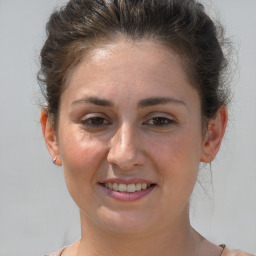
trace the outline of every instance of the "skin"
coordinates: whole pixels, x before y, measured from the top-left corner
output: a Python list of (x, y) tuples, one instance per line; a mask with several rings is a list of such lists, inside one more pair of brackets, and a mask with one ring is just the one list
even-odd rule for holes
[[(207, 134), (202, 137), (202, 119), (198, 92), (190, 83), (177, 54), (170, 49), (155, 42), (145, 41), (133, 43), (121, 40), (92, 50), (70, 75), (67, 89), (63, 93), (61, 97), (60, 111), (57, 131), (53, 128), (52, 123), (44, 110), (41, 114), (41, 122), (45, 141), (52, 158), (57, 157), (55, 164), (63, 165), (66, 183), (70, 193), (80, 210), (82, 235), (81, 242), (75, 244), (65, 251), (63, 255), (125, 255), (183, 255), (203, 255), (207, 251), (209, 256), (220, 255), (222, 249), (203, 239), (191, 226), (189, 220), (189, 200), (197, 178), (199, 163), (212, 161), (217, 153), (225, 130), (227, 119), (226, 107), (221, 108), (214, 119), (209, 121)], [(111, 178), (130, 179), (143, 179), (155, 184), (153, 191), (136, 201), (120, 201), (109, 196), (99, 183)]]

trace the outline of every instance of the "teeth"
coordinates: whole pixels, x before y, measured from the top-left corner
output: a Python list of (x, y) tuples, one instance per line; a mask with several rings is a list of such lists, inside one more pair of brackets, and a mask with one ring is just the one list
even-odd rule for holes
[(127, 192), (135, 192), (136, 190), (136, 185), (134, 184), (128, 184), (127, 187)]
[(135, 185), (136, 187), (137, 192), (138, 191), (141, 190), (142, 186), (143, 185), (139, 183)]
[(144, 183), (128, 184), (129, 185), (125, 184), (111, 183), (106, 183), (103, 185), (107, 188), (111, 189), (115, 191), (126, 192), (132, 193), (138, 191), (147, 189), (150, 185), (151, 184)]
[(117, 183), (114, 183), (113, 186), (113, 190), (118, 191), (119, 187)]
[(121, 192), (126, 192), (127, 190), (127, 185), (125, 184), (119, 184), (119, 186), (118, 190)]
[(147, 184), (146, 183), (142, 183), (142, 189), (146, 189), (147, 188)]

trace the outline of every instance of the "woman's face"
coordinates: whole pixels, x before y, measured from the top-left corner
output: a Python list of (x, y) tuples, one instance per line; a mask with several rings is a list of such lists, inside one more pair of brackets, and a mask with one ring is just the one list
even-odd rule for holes
[(63, 164), (67, 186), (72, 197), (81, 210), (82, 216), (92, 224), (113, 232), (148, 232), (163, 228), (168, 228), (175, 223), (183, 223), (188, 217), (188, 203), (197, 177), (199, 162), (203, 154), (202, 128), (199, 96), (196, 90), (192, 87), (176, 53), (162, 45), (153, 42), (145, 41), (134, 43), (120, 41), (91, 51), (70, 76), (69, 83), (61, 98), (61, 102), (57, 135), (57, 140), (60, 158)]

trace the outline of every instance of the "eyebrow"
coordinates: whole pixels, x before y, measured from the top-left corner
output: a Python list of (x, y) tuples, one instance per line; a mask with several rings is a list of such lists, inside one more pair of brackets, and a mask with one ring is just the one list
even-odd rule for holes
[[(152, 106), (157, 105), (172, 103), (181, 104), (185, 106), (186, 106), (185, 102), (177, 99), (176, 98), (166, 97), (150, 97), (152, 98), (147, 98), (139, 101), (138, 106), (139, 108), (148, 107)], [(114, 107), (114, 103), (112, 101), (96, 97), (87, 97), (80, 99), (73, 102), (72, 101), (72, 105), (85, 102), (85, 103), (89, 103), (100, 106), (110, 107)]]
[(177, 99), (176, 98), (166, 97), (154, 97), (150, 98), (144, 99), (140, 101), (139, 100), (138, 107), (147, 107), (161, 104), (165, 104), (172, 103), (181, 104), (185, 106), (186, 106), (185, 102)]
[(95, 105), (108, 107), (112, 107), (114, 106), (113, 102), (112, 102), (108, 100), (96, 97), (86, 97), (81, 99), (80, 99), (73, 102), (72, 101), (72, 105), (79, 103), (85, 102), (86, 103), (90, 103)]

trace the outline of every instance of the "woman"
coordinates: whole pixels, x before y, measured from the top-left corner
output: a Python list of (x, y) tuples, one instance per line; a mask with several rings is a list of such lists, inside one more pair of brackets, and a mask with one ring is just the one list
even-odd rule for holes
[(222, 73), (226, 66), (226, 60), (222, 50), (223, 38), (220, 30), (206, 14), (202, 5), (192, 0), (137, 1), (127, 0), (70, 0), (66, 7), (53, 13), (47, 26), (48, 37), (41, 53), (41, 72), (39, 76), (47, 103), (41, 114), (42, 131), (49, 152), (55, 165), (63, 166), (67, 188), (80, 210), (82, 239), (52, 255), (70, 256), (95, 255), (107, 256), (124, 255), (212, 256), (227, 255), (251, 255), (238, 251), (230, 251), (224, 246), (213, 245), (191, 227), (189, 219), (189, 200), (196, 181), (200, 162), (210, 163), (218, 152), (225, 130), (228, 117), (226, 105), (228, 97), (222, 82)]

